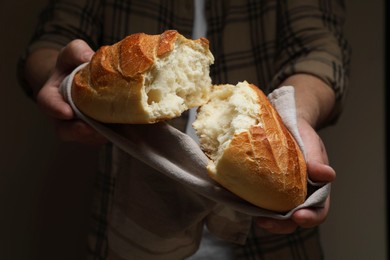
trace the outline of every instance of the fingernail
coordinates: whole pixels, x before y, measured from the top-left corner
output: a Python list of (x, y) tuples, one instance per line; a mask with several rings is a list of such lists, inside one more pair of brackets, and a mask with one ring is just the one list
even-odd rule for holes
[(86, 52), (85, 52), (82, 57), (84, 61), (88, 61), (91, 60), (92, 56), (93, 56), (94, 52), (90, 51)]

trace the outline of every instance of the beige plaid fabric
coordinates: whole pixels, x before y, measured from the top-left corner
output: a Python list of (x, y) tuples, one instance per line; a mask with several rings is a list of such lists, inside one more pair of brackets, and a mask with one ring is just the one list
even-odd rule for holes
[[(341, 33), (345, 12), (342, 0), (206, 0), (206, 13), (210, 46), (215, 58), (215, 63), (210, 70), (214, 83), (236, 83), (244, 79), (259, 86), (267, 93), (278, 86), (283, 79), (295, 73), (306, 73), (315, 75), (328, 83), (336, 93), (337, 104), (334, 113), (334, 120), (339, 115), (344, 100), (348, 78), (349, 48)], [(78, 38), (85, 40), (95, 49), (102, 45), (111, 44), (132, 33), (141, 32), (157, 34), (167, 29), (175, 29), (190, 38), (193, 24), (193, 0), (134, 0), (130, 1), (108, 0), (56, 0), (51, 2), (42, 13), (34, 36), (26, 54), (38, 48), (48, 47), (59, 49), (72, 40)], [(123, 155), (111, 146), (106, 146), (102, 153), (101, 170), (97, 177), (94, 211), (91, 220), (92, 230), (88, 246), (91, 259), (121, 259), (108, 250), (108, 243), (114, 243), (116, 247), (121, 245), (110, 240), (107, 231), (110, 218), (114, 217), (113, 203), (121, 203), (131, 197), (128, 188), (121, 180), (121, 172), (113, 161)], [(317, 230), (298, 230), (293, 235), (280, 236), (264, 233), (254, 227), (245, 245), (236, 247), (236, 259), (320, 259), (322, 255)], [(179, 195), (181, 191), (169, 190), (171, 203), (184, 203)], [(181, 129), (185, 128), (187, 114), (171, 123)], [(198, 241), (178, 241), (182, 247), (189, 246), (195, 249)], [(200, 232), (201, 227), (193, 226), (188, 232)], [(139, 177), (143, 173), (133, 171), (128, 174)], [(19, 68), (22, 72), (24, 59), (22, 57)], [(136, 236), (136, 230), (128, 230)], [(161, 181), (153, 178), (147, 181)]]

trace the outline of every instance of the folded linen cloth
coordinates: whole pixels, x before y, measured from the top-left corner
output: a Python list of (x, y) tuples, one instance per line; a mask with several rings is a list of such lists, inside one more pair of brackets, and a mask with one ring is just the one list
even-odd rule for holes
[[(178, 256), (171, 252), (196, 250), (201, 234), (201, 228), (204, 220), (210, 231), (227, 240), (238, 243), (244, 243), (250, 225), (252, 216), (260, 216), (278, 219), (287, 219), (298, 209), (308, 207), (321, 207), (330, 191), (330, 184), (317, 184), (309, 182), (311, 193), (303, 204), (285, 214), (277, 213), (257, 207), (245, 201), (229, 191), (208, 177), (206, 167), (208, 159), (194, 140), (190, 137), (166, 123), (160, 123), (149, 125), (109, 125), (100, 123), (81, 113), (74, 104), (71, 97), (71, 87), (74, 74), (86, 64), (82, 64), (63, 80), (60, 90), (64, 97), (71, 106), (78, 118), (90, 125), (115, 145), (114, 171), (117, 177), (114, 202), (110, 220), (111, 236), (115, 246), (111, 250), (122, 257), (146, 252), (150, 253), (149, 257), (154, 254), (159, 255), (165, 254), (167, 258)], [(269, 96), (270, 101), (278, 111), (286, 125), (294, 136), (304, 152), (304, 147), (297, 128), (294, 93), (294, 88), (287, 86), (275, 90)], [(164, 223), (164, 227), (155, 224), (157, 219)], [(139, 248), (147, 243), (149, 248)], [(136, 230), (137, 236), (130, 235)], [(161, 243), (161, 238), (165, 238), (165, 243)]]

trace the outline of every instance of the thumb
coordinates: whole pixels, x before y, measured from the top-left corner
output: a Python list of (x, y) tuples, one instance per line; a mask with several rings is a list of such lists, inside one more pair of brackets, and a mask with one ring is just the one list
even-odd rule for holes
[(83, 63), (90, 61), (91, 58), (94, 52), (86, 42), (82, 40), (78, 39), (74, 40), (67, 45), (60, 51), (56, 66), (58, 70), (64, 73), (68, 73), (76, 67)]
[(311, 180), (315, 182), (325, 183), (334, 181), (336, 177), (336, 173), (334, 169), (328, 165), (314, 161), (308, 161), (307, 164), (307, 169), (310, 175)]
[(328, 157), (325, 146), (320, 137), (314, 129), (304, 120), (299, 120), (299, 129), (306, 152), (307, 168), (309, 175), (310, 179), (317, 182), (330, 182), (334, 180), (336, 176), (336, 174), (333, 168), (329, 166), (329, 162)]

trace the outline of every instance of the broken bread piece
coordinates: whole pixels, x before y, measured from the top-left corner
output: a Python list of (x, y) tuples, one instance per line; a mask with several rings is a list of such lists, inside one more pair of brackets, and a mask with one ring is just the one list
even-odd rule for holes
[(133, 34), (110, 46), (102, 46), (94, 55), (89, 63), (74, 76), (71, 94), (74, 102), (78, 109), (86, 115), (98, 121), (106, 123), (138, 124), (153, 123), (178, 117), (186, 110), (204, 104), (209, 98), (211, 79), (209, 75), (209, 67), (215, 60), (209, 49), (209, 43), (207, 39), (203, 38), (192, 40), (186, 38), (173, 29), (158, 35), (149, 35), (142, 33)]
[(216, 85), (212, 88), (209, 102), (199, 108), (196, 120), (194, 121), (193, 126), (199, 138), (201, 148), (210, 159), (207, 169), (210, 177), (238, 196), (253, 204), (262, 208), (278, 212), (286, 212), (303, 203), (307, 194), (307, 179), (306, 164), (302, 151), (284, 124), (281, 118), (262, 91), (257, 87), (245, 81), (234, 85)]

